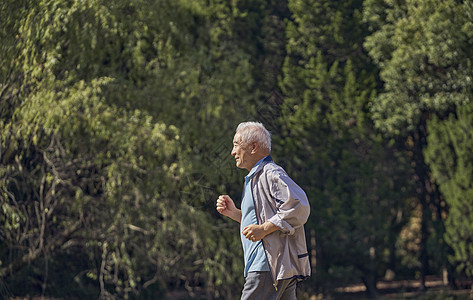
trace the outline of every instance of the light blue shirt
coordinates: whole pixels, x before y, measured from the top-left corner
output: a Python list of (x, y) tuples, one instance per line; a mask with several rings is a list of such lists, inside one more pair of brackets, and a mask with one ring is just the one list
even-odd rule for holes
[(243, 228), (251, 224), (258, 224), (251, 187), (251, 181), (259, 164), (265, 159), (263, 158), (255, 164), (255, 165), (245, 178), (245, 183), (241, 206), (242, 215), (240, 228), (240, 232), (244, 255), (245, 266), (244, 274), (245, 278), (249, 272), (258, 271), (269, 271), (269, 265), (268, 265), (262, 241), (253, 242), (247, 239), (241, 232)]

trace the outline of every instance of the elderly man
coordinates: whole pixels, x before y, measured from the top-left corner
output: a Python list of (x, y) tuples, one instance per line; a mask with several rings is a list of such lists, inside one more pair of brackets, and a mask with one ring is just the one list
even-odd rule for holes
[(235, 158), (237, 167), (250, 171), (245, 178), (244, 190), (241, 203), (241, 210), (236, 207), (233, 200), (227, 195), (220, 195), (216, 204), (216, 208), (219, 213), (240, 223), (241, 239), (243, 248), (245, 267), (244, 271), (245, 281), (241, 299), (296, 299), (296, 282), (310, 276), (310, 267), (303, 224), (307, 221), (310, 211), (308, 200), (304, 192), (287, 174), (284, 169), (274, 163), (269, 155), (271, 150), (271, 139), (270, 134), (261, 123), (251, 122), (246, 122), (239, 125), (234, 136), (232, 154)]

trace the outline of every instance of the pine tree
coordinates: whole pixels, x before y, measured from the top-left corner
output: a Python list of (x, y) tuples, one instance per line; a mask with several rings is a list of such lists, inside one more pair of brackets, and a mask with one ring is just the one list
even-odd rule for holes
[(432, 169), (432, 176), (439, 185), (441, 191), (445, 198), (449, 208), (446, 223), (445, 240), (454, 251), (448, 258), (460, 273), (470, 278), (473, 274), (473, 245), (472, 241), (473, 223), (473, 160), (471, 155), (473, 148), (473, 104), (469, 104), (458, 108), (455, 114), (450, 114), (447, 120), (440, 120), (436, 118), (429, 122), (428, 146), (425, 150), (426, 161)]
[[(448, 1), (439, 2), (430, 0), (416, 1), (389, 1), (367, 0), (365, 4), (365, 19), (370, 26), (372, 33), (366, 40), (365, 45), (373, 59), (381, 69), (380, 77), (384, 83), (383, 92), (378, 95), (371, 108), (375, 125), (387, 135), (406, 140), (406, 149), (411, 153), (414, 178), (416, 188), (417, 198), (422, 208), (422, 237), (419, 258), (422, 264), (421, 270), (421, 283), (425, 288), (425, 276), (431, 271), (429, 265), (430, 257), (438, 256), (434, 263), (437, 273), (439, 265), (445, 260), (446, 253), (442, 237), (444, 230), (443, 219), (444, 211), (441, 196), (436, 185), (431, 180), (431, 172), (424, 159), (424, 151), (428, 145), (426, 138), (428, 134), (428, 120), (434, 115), (443, 118), (457, 107), (469, 102), (469, 92), (472, 88), (471, 75), (471, 59), (472, 55), (471, 26), (472, 6), (470, 2)], [(437, 249), (443, 249), (440, 256)], [(427, 245), (435, 245), (430, 250)], [(434, 230), (434, 235), (429, 234)]]
[[(390, 259), (384, 256), (391, 249), (395, 239), (386, 237), (399, 231), (407, 215), (405, 198), (408, 188), (403, 188), (403, 166), (393, 148), (379, 138), (373, 129), (367, 107), (377, 91), (376, 70), (361, 46), (367, 31), (362, 22), (362, 1), (289, 1), (289, 7), (292, 13), (292, 21), (287, 24), (287, 55), (283, 68), (283, 76), (280, 84), (285, 98), (282, 120), (284, 131), (282, 140), (287, 169), (302, 176), (296, 177), (307, 191), (313, 208), (309, 228), (315, 229), (317, 244), (316, 282), (330, 288), (330, 282), (349, 282), (362, 278), (370, 295), (377, 296), (376, 280), (387, 267), (384, 263)], [(404, 217), (396, 219), (399, 214)]]

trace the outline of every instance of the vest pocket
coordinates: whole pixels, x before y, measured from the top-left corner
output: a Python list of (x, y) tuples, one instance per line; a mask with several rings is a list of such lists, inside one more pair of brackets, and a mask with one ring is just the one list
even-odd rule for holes
[(302, 254), (298, 255), (299, 260), (300, 259), (308, 256), (310, 254), (307, 253)]

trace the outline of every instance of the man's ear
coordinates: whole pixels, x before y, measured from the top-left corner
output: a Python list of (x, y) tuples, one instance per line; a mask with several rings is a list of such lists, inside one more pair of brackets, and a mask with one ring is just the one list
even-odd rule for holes
[(254, 154), (258, 151), (258, 143), (256, 142), (252, 142), (251, 145), (251, 153)]

